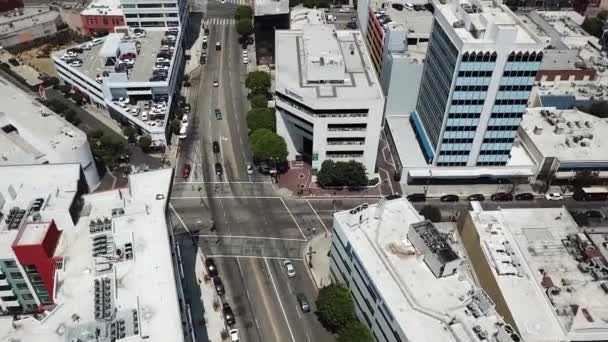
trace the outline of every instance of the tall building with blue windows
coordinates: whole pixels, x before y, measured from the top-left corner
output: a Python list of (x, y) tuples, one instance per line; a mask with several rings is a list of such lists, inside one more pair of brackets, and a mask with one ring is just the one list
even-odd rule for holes
[(410, 121), (425, 157), (430, 164), (436, 166), (501, 166), (507, 164), (521, 118), (526, 108), (535, 77), (542, 60), (545, 43), (505, 6), (499, 1), (486, 1), (466, 0), (437, 3), (432, 31), (426, 58), (416, 109), (410, 117)]

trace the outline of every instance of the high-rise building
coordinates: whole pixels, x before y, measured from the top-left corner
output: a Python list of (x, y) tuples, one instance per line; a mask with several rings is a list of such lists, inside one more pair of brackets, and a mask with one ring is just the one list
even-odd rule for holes
[(435, 5), (435, 17), (425, 63), (417, 105), (410, 119), (425, 158), (434, 166), (505, 166), (509, 160), (512, 145), (543, 57), (544, 42), (500, 1), (472, 1), (453, 1)]

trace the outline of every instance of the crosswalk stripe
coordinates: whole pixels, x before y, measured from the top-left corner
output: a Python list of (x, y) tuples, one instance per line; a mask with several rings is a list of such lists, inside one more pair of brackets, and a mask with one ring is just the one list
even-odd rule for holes
[(204, 23), (205, 26), (210, 25), (230, 26), (235, 24), (235, 19), (221, 18), (208, 18)]

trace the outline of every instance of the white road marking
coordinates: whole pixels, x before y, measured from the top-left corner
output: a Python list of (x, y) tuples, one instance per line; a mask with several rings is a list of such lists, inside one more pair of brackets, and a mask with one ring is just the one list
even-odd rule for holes
[(291, 211), (286, 204), (283, 198), (281, 196), (280, 199), (283, 204), (291, 217), (300, 231), (305, 240), (306, 239), (306, 235), (305, 235), (297, 221)]
[(176, 216), (185, 229), (186, 231), (190, 232), (190, 231), (175, 209), (174, 208), (170, 202), (169, 205), (169, 206)]
[[(238, 258), (237, 259), (237, 264), (241, 275), (241, 279), (244, 279), (245, 277), (242, 267)], [(245, 286), (246, 295), (249, 303), (251, 303), (251, 297), (249, 293), (248, 288), (249, 287)], [(256, 317), (254, 317), (255, 322), (258, 332), (258, 334), (260, 330), (259, 323)]]
[(310, 338), (306, 330), (305, 333), (305, 334), (308, 342), (310, 342)]
[(301, 319), (302, 317), (300, 313), (300, 309), (298, 305), (296, 303), (295, 308), (296, 306), (296, 312), (299, 318)]
[(199, 234), (198, 236), (200, 237), (207, 238), (211, 237), (216, 238), (234, 238), (249, 239), (270, 240), (291, 241), (299, 241), (303, 242), (308, 241), (303, 239), (288, 238), (268, 237), (250, 236), (246, 236), (224, 235), (213, 235)]
[[(211, 198), (218, 199), (282, 199), (282, 197), (276, 196), (214, 196)], [(171, 197), (171, 199), (199, 199), (203, 198), (206, 199), (209, 197), (205, 196), (183, 196), (179, 197)]]
[(234, 258), (255, 259), (260, 259), (281, 260), (303, 261), (301, 262), (305, 261), (304, 260), (300, 258), (278, 257), (274, 257), (247, 255), (234, 255), (214, 254), (216, 255), (211, 254), (210, 255), (206, 255), (207, 258), (211, 257), (218, 258)]
[(310, 207), (321, 224), (327, 233), (329, 233), (329, 231), (324, 223), (319, 216), (317, 212), (308, 200), (306, 200), (306, 201)]
[[(386, 170), (382, 168), (379, 167), (378, 169), (382, 171), (386, 174), (387, 180), (391, 191), (391, 195), (394, 194), (395, 194), (392, 184), (391, 180), (390, 179), (390, 173)], [(380, 183), (380, 191), (382, 191), (382, 187)], [(382, 177), (380, 177), (380, 182), (382, 182)]]
[(281, 310), (288, 328), (292, 341), (295, 342), (295, 339), (288, 319), (282, 302), (280, 298), (278, 290), (276, 284), (272, 275), (272, 272), (269, 266), (268, 259), (265, 259), (266, 266), (268, 270), (268, 273), (270, 276), (271, 281), (274, 288), (277, 299), (280, 305)]

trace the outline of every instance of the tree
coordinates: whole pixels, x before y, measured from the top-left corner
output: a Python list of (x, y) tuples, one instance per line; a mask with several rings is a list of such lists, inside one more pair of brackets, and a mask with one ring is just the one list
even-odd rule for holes
[(252, 7), (244, 5), (240, 5), (236, 7), (235, 18), (237, 21), (241, 19), (252, 19), (254, 14), (253, 11)]
[(101, 138), (104, 134), (103, 130), (99, 129), (96, 129), (89, 134), (89, 138), (93, 140), (97, 140)]
[(151, 145), (152, 141), (150, 137), (146, 135), (144, 135), (140, 137), (137, 142), (138, 146), (145, 152), (147, 152), (149, 149)]
[(252, 91), (254, 95), (257, 94), (266, 94), (271, 86), (271, 79), (270, 75), (266, 72), (262, 71), (251, 71), (247, 76), (245, 84), (248, 89)]
[(251, 144), (255, 160), (271, 160), (277, 162), (282, 162), (286, 160), (288, 153), (286, 144), (284, 139), (270, 130), (262, 128), (255, 131), (251, 136)]
[(345, 162), (335, 162), (329, 159), (322, 162), (321, 169), (317, 174), (317, 182), (323, 187), (342, 187), (346, 186), (350, 188), (356, 188), (366, 186), (368, 185), (368, 180), (365, 168), (362, 163), (352, 160)]
[(56, 99), (51, 99), (46, 103), (47, 107), (56, 113), (62, 113), (68, 109), (68, 107), (62, 102)]
[(603, 31), (603, 26), (605, 21), (598, 17), (586, 17), (582, 25), (582, 28), (591, 35), (596, 36), (594, 37), (601, 38)]
[(74, 92), (71, 97), (75, 102), (77, 105), (81, 106), (84, 102), (84, 96), (80, 93), (78, 92)]
[(68, 84), (63, 84), (58, 86), (59, 91), (63, 93), (65, 95), (69, 94), (72, 89), (72, 86)]
[(336, 172), (335, 162), (331, 159), (327, 159), (322, 163), (321, 168), (317, 173), (317, 182), (322, 186), (327, 186), (330, 184), (334, 184), (337, 177)]
[(314, 8), (318, 6), (318, 0), (303, 0), (303, 3), (304, 7), (309, 8)]
[(350, 322), (343, 328), (338, 332), (337, 342), (373, 342), (374, 340), (372, 335), (369, 329), (363, 324), (360, 321), (356, 320)]
[(181, 121), (178, 119), (176, 119), (171, 122), (171, 130), (173, 134), (179, 134), (181, 127)]
[(236, 24), (236, 32), (243, 36), (248, 36), (252, 34), (253, 32), (253, 27), (251, 19), (247, 18), (243, 19), (239, 19)]
[(268, 108), (254, 108), (248, 112), (247, 117), (247, 124), (250, 132), (254, 132), (260, 129), (266, 129), (275, 132), (276, 122), (275, 115), (274, 111)]
[(268, 105), (268, 101), (267, 97), (263, 94), (257, 94), (252, 96), (250, 101), (251, 103), (252, 108), (266, 108)]
[(137, 140), (137, 132), (134, 128), (130, 126), (126, 126), (123, 130), (124, 135), (126, 136), (129, 143), (135, 143)]
[(608, 101), (594, 101), (590, 107), (589, 108), (589, 113), (599, 118), (608, 118)]
[(326, 329), (333, 333), (334, 333), (348, 326), (348, 324), (356, 320), (352, 298), (349, 290), (341, 284), (332, 284), (321, 289), (316, 301), (317, 311), (316, 313), (319, 320)]
[(57, 77), (50, 77), (44, 81), (45, 88), (46, 87), (53, 87), (58, 86), (60, 81), (59, 80)]
[(427, 219), (433, 222), (437, 222), (441, 221), (441, 212), (439, 208), (431, 205), (425, 205), (420, 211), (419, 213)]

